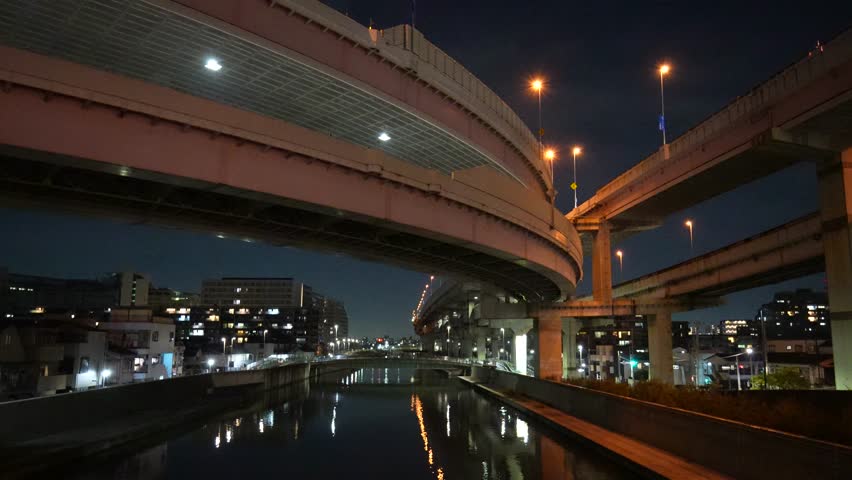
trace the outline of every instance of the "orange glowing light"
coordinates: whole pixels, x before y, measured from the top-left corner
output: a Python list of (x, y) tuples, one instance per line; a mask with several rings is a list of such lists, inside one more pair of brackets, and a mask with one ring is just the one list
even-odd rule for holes
[(581, 147), (577, 146), (574, 146), (572, 150), (573, 155), (578, 155), (582, 153), (582, 151)]
[(530, 84), (532, 90), (536, 91), (537, 92), (541, 91), (543, 88), (543, 82), (542, 80), (537, 78), (537, 79), (532, 80)]
[(556, 153), (554, 149), (546, 149), (544, 155), (546, 160), (553, 161), (556, 157)]
[(661, 75), (665, 75), (669, 73), (671, 67), (667, 64), (664, 64), (659, 67), (659, 71)]

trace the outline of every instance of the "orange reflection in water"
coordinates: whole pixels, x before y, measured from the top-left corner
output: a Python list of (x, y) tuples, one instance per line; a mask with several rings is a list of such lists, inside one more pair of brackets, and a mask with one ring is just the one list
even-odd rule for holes
[[(424, 451), (427, 452), (427, 457), (430, 467), (434, 465), (433, 451), (429, 446), (428, 433), (427, 435), (423, 414), (423, 406), (421, 400), (418, 395), (414, 394), (412, 397), (412, 406), (418, 420), (421, 435), (424, 445)], [(444, 478), (443, 468), (439, 467), (436, 473), (437, 480), (443, 480)]]

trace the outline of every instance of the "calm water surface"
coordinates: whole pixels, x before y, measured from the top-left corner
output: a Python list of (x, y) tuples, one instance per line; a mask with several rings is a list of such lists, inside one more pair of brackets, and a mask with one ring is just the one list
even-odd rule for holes
[(633, 477), (604, 457), (566, 441), (518, 413), (437, 372), (402, 369), (363, 369), (347, 376), (301, 386), (301, 394), (288, 401), (227, 416), (187, 432), (175, 434), (174, 438), (83, 467), (81, 472), (65, 472), (65, 479), (161, 479), (260, 478), (325, 479), (341, 478), (472, 479), (609, 479)]

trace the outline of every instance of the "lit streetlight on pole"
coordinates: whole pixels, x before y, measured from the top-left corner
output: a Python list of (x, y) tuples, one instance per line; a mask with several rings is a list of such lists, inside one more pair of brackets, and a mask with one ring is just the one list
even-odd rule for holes
[[(552, 191), (551, 198), (551, 224), (553, 225), (555, 221), (555, 213), (552, 212), (555, 205), (555, 200), (556, 190), (553, 182), (554, 172), (553, 159), (555, 159), (555, 154), (552, 150), (544, 151), (543, 142), (542, 103), (542, 93), (544, 86), (544, 81), (540, 78), (535, 78), (530, 83), (530, 88), (537, 94), (538, 106), (538, 142), (539, 156), (541, 161), (550, 160), (551, 186)], [(548, 158), (549, 154), (552, 158)]]
[(207, 361), (208, 369), (208, 373), (212, 372), (212, 369), (215, 363), (215, 361), (213, 358), (209, 358)]
[(539, 150), (541, 153), (542, 149), (543, 128), (542, 121), (542, 107), (541, 96), (544, 85), (544, 80), (537, 78), (532, 80), (530, 84), (530, 88), (537, 94), (538, 102), (538, 114), (539, 126), (538, 130), (539, 146)]
[(750, 367), (750, 374), (749, 379), (750, 377), (749, 383), (751, 384), (752, 382), (751, 378), (752, 379), (754, 375), (753, 360), (753, 352), (754, 352), (752, 347), (749, 347), (745, 350), (749, 357)]
[(620, 272), (621, 273), (623, 273), (623, 251), (621, 250), (617, 250), (615, 253), (619, 260)]
[(227, 353), (226, 352), (226, 347), (227, 339), (224, 337), (221, 338), (221, 339), (223, 346), (223, 354)]
[(661, 113), (660, 118), (659, 127), (662, 132), (663, 143), (664, 147), (667, 143), (666, 138), (665, 109), (664, 94), (664, 76), (668, 74), (671, 68), (668, 64), (664, 64), (659, 67), (660, 82), (661, 94)]
[(685, 226), (689, 229), (690, 246), (691, 250), (694, 250), (694, 246), (693, 225), (693, 220), (689, 219), (685, 221)]
[(737, 379), (737, 384), (738, 390), (742, 391), (740, 368), (738, 356), (739, 357), (742, 355), (748, 354), (750, 357), (754, 350), (750, 347), (745, 350), (745, 352), (741, 352), (724, 358), (734, 358), (734, 368), (736, 369)]
[(578, 208), (578, 196), (577, 192), (578, 188), (577, 179), (577, 167), (576, 162), (577, 156), (581, 154), (582, 150), (580, 146), (575, 146), (572, 148), (573, 164), (573, 182), (571, 185), (574, 195), (574, 209)]

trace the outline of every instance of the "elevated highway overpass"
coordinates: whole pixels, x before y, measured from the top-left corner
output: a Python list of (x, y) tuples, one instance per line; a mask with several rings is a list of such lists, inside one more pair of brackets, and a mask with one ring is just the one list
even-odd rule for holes
[(817, 51), (793, 64), (729, 104), (670, 143), (664, 146), (601, 188), (587, 200), (565, 216), (583, 226), (606, 220), (614, 231), (633, 231), (654, 227), (665, 217), (784, 168), (796, 162), (830, 160), (852, 143), (852, 29), (842, 34)]
[(582, 254), (576, 230), (551, 207), (552, 188), (532, 135), (510, 108), (475, 77), (409, 26), (370, 30), (316, 1), (150, 0), (34, 1), (0, 0), (0, 189), (4, 204), (43, 207), (202, 230), (225, 237), (338, 251), (426, 271), (482, 280), (498, 285), (529, 301), (549, 301), (569, 297), (581, 275)]
[[(592, 299), (599, 303), (615, 302), (617, 295), (612, 288), (611, 241), (660, 225), (665, 217), (782, 169), (796, 162), (809, 161), (815, 163), (819, 186), (820, 216), (799, 227), (816, 229), (821, 239), (832, 317), (832, 334), (838, 388), (852, 389), (852, 30), (848, 30), (836, 38), (764, 82), (598, 190), (592, 197), (567, 215), (583, 235), (584, 250), (592, 255)], [(622, 292), (648, 284), (670, 285), (657, 292), (693, 291), (718, 292), (744, 284), (759, 284), (775, 279), (772, 272), (757, 268), (766, 278), (740, 276), (747, 270), (746, 263), (740, 263), (733, 269), (717, 268), (717, 278), (695, 275), (676, 279), (667, 276), (686, 274), (690, 267), (682, 265), (621, 287)], [(799, 265), (804, 271), (812, 271), (821, 260)], [(783, 266), (780, 275), (795, 274), (795, 267)], [(815, 249), (817, 242), (806, 242), (800, 249)], [(689, 262), (692, 268), (703, 268), (701, 262)], [(714, 260), (726, 257), (721, 252)]]
[[(788, 67), (598, 190), (591, 198), (566, 215), (580, 233), (586, 254), (591, 254), (591, 296), (563, 302), (531, 305), (526, 312), (513, 312), (510, 317), (526, 316), (526, 323), (518, 323), (523, 334), (535, 323), (539, 340), (540, 373), (555, 376), (558, 357), (574, 357), (573, 344), (556, 348), (558, 337), (571, 338), (576, 329), (566, 319), (643, 315), (648, 319), (652, 377), (671, 379), (671, 312), (718, 305), (721, 296), (739, 290), (772, 283), (826, 269), (829, 285), (836, 361), (848, 374), (838, 374), (840, 388), (852, 387), (852, 160), (852, 31), (847, 31), (818, 51)], [(815, 162), (820, 185), (821, 205), (820, 212), (667, 269), (613, 287), (612, 280), (612, 241), (661, 225), (667, 216), (801, 161)], [(455, 292), (456, 298), (438, 298), (451, 308), (429, 303), (422, 309), (423, 318), (415, 318), (415, 327), (429, 335), (437, 326), (454, 324), (447, 312), (459, 312), (458, 317), (477, 315), (477, 308), (463, 289)], [(517, 306), (500, 306), (499, 311), (518, 310)], [(493, 317), (505, 324), (500, 314)]]
[(613, 286), (613, 299), (658, 298), (719, 297), (732, 293), (820, 272), (825, 270), (824, 249), (822, 241), (822, 227), (818, 213), (814, 213), (783, 225), (662, 270)]

